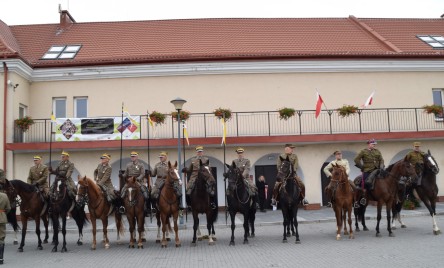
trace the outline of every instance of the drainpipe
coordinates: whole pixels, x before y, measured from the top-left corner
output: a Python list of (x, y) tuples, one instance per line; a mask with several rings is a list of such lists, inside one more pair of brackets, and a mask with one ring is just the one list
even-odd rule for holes
[(7, 95), (8, 89), (8, 83), (7, 85), (8, 77), (8, 68), (6, 62), (3, 62), (4, 78), (4, 107), (3, 129), (3, 169), (6, 169), (6, 139), (7, 115), (7, 103), (8, 93)]

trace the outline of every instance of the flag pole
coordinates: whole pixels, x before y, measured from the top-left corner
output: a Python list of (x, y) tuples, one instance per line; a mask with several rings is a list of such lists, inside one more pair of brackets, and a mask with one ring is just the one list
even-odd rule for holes
[[(225, 166), (226, 160), (226, 137), (225, 135), (226, 131), (225, 127), (226, 127), (225, 117), (225, 113), (223, 113), (223, 161), (224, 173), (226, 173), (226, 164)], [(227, 187), (226, 182), (227, 184), (225, 177), (224, 179), (224, 183), (225, 207), (225, 212), (226, 226), (228, 223), (227, 221), (228, 217), (228, 208), (226, 190)]]
[[(51, 117), (50, 123), (51, 121), (50, 126), (50, 141), (49, 158), (49, 165), (51, 168), (52, 170), (52, 164), (51, 166), (52, 158), (52, 144), (53, 128), (53, 122)], [(48, 185), (51, 186), (51, 173), (49, 173), (48, 176)], [(52, 114), (53, 116), (53, 113)]]
[[(147, 109), (147, 152), (148, 170), (146, 171), (147, 185), (150, 193), (152, 186), (151, 174), (150, 157), (150, 136), (149, 125), (150, 127), (149, 120), (149, 114)], [(148, 208), (150, 213), (150, 221), (152, 224), (152, 205), (150, 201), (149, 205), (150, 207)]]
[[(185, 120), (182, 120), (182, 134), (183, 152), (183, 165), (185, 168), (186, 157), (186, 153), (185, 155), (186, 150), (185, 145), (185, 130), (184, 128)], [(187, 189), (187, 175), (188, 174), (184, 173), (184, 179), (185, 189)], [(185, 220), (187, 223), (187, 211), (188, 213), (187, 205), (185, 205)], [(180, 119), (180, 114), (179, 117)]]
[[(122, 158), (123, 142), (123, 129), (121, 132), (120, 153), (120, 165), (119, 174), (121, 169), (122, 171)], [(124, 104), (122, 101), (121, 114), (121, 124), (123, 127), (123, 114)], [(120, 177), (119, 182), (119, 189), (122, 189), (123, 185), (122, 184), (122, 180)]]

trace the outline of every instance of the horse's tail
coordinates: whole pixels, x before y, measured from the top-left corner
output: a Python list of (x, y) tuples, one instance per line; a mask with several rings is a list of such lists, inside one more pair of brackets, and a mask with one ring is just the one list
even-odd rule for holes
[(89, 221), (88, 216), (87, 218), (84, 208), (84, 204), (83, 206), (79, 206), (75, 205), (73, 211), (72, 209), (71, 214), (76, 223), (79, 228), (87, 225)]
[(116, 227), (119, 235), (123, 235), (124, 233), (124, 227), (122, 219), (122, 214), (121, 214), (117, 211), (116, 210), (115, 215)]
[(218, 215), (218, 211), (216, 208), (214, 211), (213, 209), (212, 221), (213, 223), (217, 221)]
[(10, 223), (13, 228), (14, 231), (16, 232), (20, 230), (21, 229), (19, 225), (18, 225), (16, 213), (16, 208), (12, 208), (9, 212), (8, 214), (7, 212), (7, 217), (8, 223)]
[(397, 202), (399, 203), (395, 203), (392, 207), (393, 220), (394, 219), (396, 219), (399, 215), (402, 209), (402, 204), (403, 206), (402, 202)]
[(354, 208), (354, 212), (356, 216), (357, 215), (358, 222), (362, 222), (362, 220), (364, 216), (365, 210), (365, 206), (361, 206), (363, 205), (359, 206), (358, 208)]

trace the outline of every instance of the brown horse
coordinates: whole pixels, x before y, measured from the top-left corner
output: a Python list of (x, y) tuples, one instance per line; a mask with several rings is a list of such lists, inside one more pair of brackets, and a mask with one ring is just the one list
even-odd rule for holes
[(177, 160), (174, 166), (168, 160), (168, 169), (166, 177), (164, 186), (160, 193), (158, 205), (160, 214), (160, 218), (162, 222), (162, 229), (163, 235), (161, 243), (162, 249), (167, 247), (166, 233), (170, 215), (173, 217), (175, 237), (175, 243), (176, 247), (180, 247), (181, 245), (178, 234), (178, 225), (177, 221), (179, 213), (179, 205), (177, 201), (177, 197), (174, 188), (174, 181), (179, 180), (179, 174), (177, 170)]
[(43, 243), (48, 243), (48, 220), (48, 204), (46, 204), (38, 191), (36, 191), (36, 187), (20, 180), (15, 180), (7, 181), (7, 179), (4, 188), (7, 193), (10, 192), (14, 195), (19, 195), (22, 201), (20, 205), (22, 228), (22, 237), (20, 245), (18, 249), (19, 252), (23, 252), (23, 248), (25, 244), (25, 240), (27, 229), (27, 225), (28, 219), (34, 219), (36, 226), (36, 232), (38, 239), (38, 249), (41, 250), (43, 249), (42, 245), (42, 241), (40, 237), (40, 219), (42, 219), (45, 227), (45, 238)]
[(143, 248), (143, 242), (142, 240), (143, 236), (145, 219), (144, 210), (144, 203), (145, 201), (143, 195), (135, 177), (129, 177), (126, 182), (127, 184), (127, 192), (123, 201), (125, 208), (125, 212), (129, 224), (130, 236), (130, 241), (129, 248), (135, 248), (134, 244), (136, 239), (135, 229), (137, 221), (137, 230), (139, 234), (138, 244), (138, 248)]
[[(379, 227), (381, 216), (382, 205), (385, 204), (387, 216), (387, 228), (390, 237), (394, 237), (391, 226), (391, 211), (397, 199), (398, 188), (398, 184), (401, 177), (409, 177), (416, 176), (416, 172), (414, 166), (410, 162), (403, 159), (389, 166), (386, 170), (381, 172), (376, 176), (373, 190), (367, 190), (367, 199), (369, 199), (377, 202), (377, 217), (376, 236), (380, 237)], [(355, 212), (365, 228), (365, 212), (367, 204), (365, 205), (361, 205)]]
[(114, 211), (115, 215), (116, 225), (118, 233), (118, 239), (123, 234), (124, 228), (122, 221), (122, 217), (120, 213), (109, 203), (99, 187), (93, 180), (85, 176), (82, 178), (79, 174), (78, 179), (78, 187), (77, 202), (80, 203), (87, 202), (90, 214), (92, 225), (93, 241), (91, 247), (92, 251), (96, 249), (96, 219), (101, 219), (103, 227), (103, 232), (105, 247), (107, 249), (110, 247), (107, 232), (108, 220), (108, 216)]
[[(354, 239), (354, 236), (352, 226), (352, 216), (351, 216), (353, 201), (353, 194), (346, 172), (345, 168), (342, 166), (333, 164), (332, 175), (330, 184), (331, 184), (335, 202), (334, 202), (332, 207), (335, 213), (337, 224), (337, 233), (336, 240), (341, 240), (341, 230), (343, 224), (344, 226), (344, 235), (349, 234), (349, 239)], [(349, 228), (350, 232), (347, 231), (347, 226), (346, 221), (347, 215), (348, 213), (348, 220)]]
[[(406, 192), (411, 192), (412, 189), (414, 194), (422, 201), (429, 211), (432, 218), (433, 229), (433, 233), (436, 235), (442, 234), (437, 224), (436, 219), (436, 203), (437, 199), (438, 189), (436, 182), (436, 176), (439, 172), (439, 168), (437, 163), (431, 154), (429, 150), (424, 156), (423, 161), (424, 163), (422, 175), (422, 183), (419, 185), (413, 185), (407, 184)], [(402, 208), (402, 204), (399, 204), (395, 210), (394, 214), (401, 223), (401, 227), (405, 228), (406, 227), (400, 220), (400, 212)], [(400, 198), (403, 202), (405, 198), (405, 191), (404, 194)]]

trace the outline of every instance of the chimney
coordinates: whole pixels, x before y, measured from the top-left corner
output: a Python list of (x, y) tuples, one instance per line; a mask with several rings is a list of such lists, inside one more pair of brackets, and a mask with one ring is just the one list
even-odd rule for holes
[(66, 29), (76, 22), (74, 19), (67, 10), (63, 10), (61, 9), (61, 5), (59, 4), (60, 22), (60, 28), (63, 29), (61, 30)]

